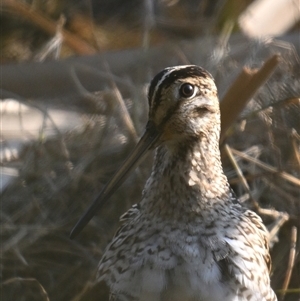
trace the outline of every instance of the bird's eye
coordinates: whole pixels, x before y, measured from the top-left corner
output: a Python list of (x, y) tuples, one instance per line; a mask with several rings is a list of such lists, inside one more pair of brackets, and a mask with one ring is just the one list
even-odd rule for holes
[(189, 98), (195, 95), (196, 91), (196, 89), (194, 85), (187, 83), (183, 84), (180, 88), (179, 93), (180, 91), (180, 96), (185, 98)]

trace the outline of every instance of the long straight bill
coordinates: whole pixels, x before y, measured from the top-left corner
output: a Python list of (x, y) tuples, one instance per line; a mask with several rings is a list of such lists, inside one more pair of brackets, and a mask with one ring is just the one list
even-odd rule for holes
[(160, 136), (158, 132), (151, 123), (148, 123), (144, 134), (136, 146), (120, 168), (113, 176), (100, 193), (95, 199), (91, 205), (75, 225), (70, 234), (71, 239), (78, 235), (87, 224), (92, 218), (99, 209), (107, 202), (109, 198), (116, 190), (125, 180), (128, 176), (131, 171), (145, 158), (146, 152), (150, 149)]

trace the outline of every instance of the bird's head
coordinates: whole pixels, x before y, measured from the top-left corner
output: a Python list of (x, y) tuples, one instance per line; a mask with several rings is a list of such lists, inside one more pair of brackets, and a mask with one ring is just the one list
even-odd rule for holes
[(163, 70), (154, 77), (150, 85), (148, 94), (149, 108), (149, 120), (148, 127), (155, 127), (160, 136), (159, 142), (175, 143), (186, 139), (193, 138), (197, 139), (202, 135), (209, 135), (210, 131), (219, 132), (220, 126), (220, 117), (219, 104), (216, 86), (212, 77), (208, 72), (199, 66), (191, 65), (179, 66), (167, 68)]

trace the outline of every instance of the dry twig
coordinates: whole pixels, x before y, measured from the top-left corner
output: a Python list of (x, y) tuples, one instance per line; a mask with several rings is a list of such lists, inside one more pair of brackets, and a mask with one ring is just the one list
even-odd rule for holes
[(225, 150), (233, 166), (236, 171), (237, 175), (241, 182), (244, 188), (250, 197), (250, 198), (255, 209), (258, 210), (259, 206), (259, 205), (255, 199), (253, 197), (246, 179), (245, 178), (241, 169), (240, 168), (233, 155), (231, 149), (227, 143), (225, 146)]
[(292, 227), (291, 232), (291, 241), (290, 252), (287, 270), (286, 273), (283, 285), (282, 287), (280, 300), (283, 301), (285, 297), (288, 287), (291, 277), (295, 262), (296, 249), (297, 235), (297, 229), (296, 227)]
[(45, 289), (42, 285), (38, 280), (34, 278), (29, 278), (16, 277), (8, 279), (1, 284), (3, 285), (9, 285), (16, 282), (20, 282), (31, 283), (37, 285), (38, 288), (40, 292), (42, 297), (47, 301), (50, 301), (49, 297)]
[(279, 176), (285, 180), (290, 182), (298, 186), (300, 186), (300, 180), (292, 175), (289, 174), (276, 168), (269, 165), (259, 160), (245, 154), (244, 153), (234, 149), (231, 149), (232, 153), (248, 161), (253, 163), (259, 167), (273, 174), (275, 174)]
[(127, 128), (130, 136), (133, 141), (137, 143), (138, 137), (134, 125), (126, 106), (123, 98), (114, 80), (111, 72), (108, 65), (106, 63), (106, 67), (110, 82), (110, 84), (113, 90), (117, 102), (120, 107), (121, 111), (120, 117)]

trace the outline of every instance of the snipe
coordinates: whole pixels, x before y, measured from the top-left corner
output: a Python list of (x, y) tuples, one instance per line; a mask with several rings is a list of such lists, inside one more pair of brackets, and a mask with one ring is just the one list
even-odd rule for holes
[(190, 65), (166, 68), (154, 77), (149, 88), (149, 118), (144, 135), (129, 157), (74, 228), (71, 234), (73, 238), (86, 224), (137, 164), (149, 149), (156, 149), (152, 173), (145, 186), (141, 201), (120, 218), (123, 224), (107, 247), (99, 265), (98, 280), (105, 280), (110, 288), (111, 294), (110, 300), (171, 301), (234, 301), (273, 301), (277, 299), (270, 285), (269, 271), (270, 263), (268, 244), (268, 233), (259, 216), (241, 206), (231, 190), (221, 165), (219, 148), (220, 114), (217, 90), (212, 76), (201, 67)]

